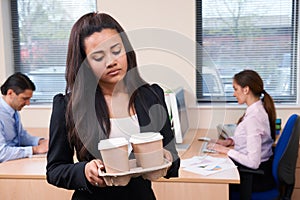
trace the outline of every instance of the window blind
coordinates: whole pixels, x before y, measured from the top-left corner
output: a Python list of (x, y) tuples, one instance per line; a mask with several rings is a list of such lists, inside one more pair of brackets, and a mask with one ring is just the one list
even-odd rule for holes
[(215, 101), (230, 102), (237, 102), (233, 96), (232, 77), (237, 73), (245, 69), (252, 69), (258, 72), (263, 79), (265, 89), (273, 98), (275, 102), (296, 102), (297, 92), (297, 51), (298, 40), (297, 39), (299, 6), (297, 0), (196, 0), (196, 40), (198, 44), (197, 51), (197, 59), (196, 90), (198, 102), (211, 102)]
[(70, 31), (75, 21), (85, 13), (96, 11), (96, 0), (83, 0), (79, 1), (75, 0), (11, 0), (11, 10), (13, 42), (14, 57), (15, 71), (19, 71), (27, 74), (36, 85), (36, 89), (30, 103), (51, 103), (54, 95), (58, 93), (64, 93), (65, 89), (65, 71), (67, 48)]

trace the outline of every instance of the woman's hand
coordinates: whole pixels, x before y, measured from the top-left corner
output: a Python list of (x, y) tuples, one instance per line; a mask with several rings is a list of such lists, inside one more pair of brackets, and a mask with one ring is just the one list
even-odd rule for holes
[(87, 163), (85, 167), (85, 175), (88, 181), (93, 185), (99, 187), (106, 187), (106, 184), (102, 177), (99, 176), (98, 171), (99, 167), (100, 169), (104, 169), (104, 166), (102, 161), (98, 159), (94, 159)]
[(230, 149), (230, 148), (223, 146), (219, 144), (213, 143), (209, 143), (207, 147), (209, 149), (215, 150), (216, 151), (220, 153), (227, 154)]
[(219, 138), (216, 142), (216, 144), (219, 144), (226, 147), (234, 145), (234, 141), (232, 139), (228, 138), (229, 139), (221, 140)]

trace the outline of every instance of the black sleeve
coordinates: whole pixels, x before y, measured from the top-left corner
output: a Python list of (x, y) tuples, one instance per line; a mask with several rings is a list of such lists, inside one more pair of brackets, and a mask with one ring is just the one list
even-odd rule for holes
[[(180, 159), (178, 155), (178, 153), (175, 146), (175, 139), (174, 134), (171, 128), (171, 124), (169, 118), (170, 117), (164, 117), (165, 121), (164, 122), (163, 128), (160, 131), (164, 138), (163, 139), (163, 145), (166, 150), (170, 151), (173, 157), (173, 161), (172, 165), (168, 171), (165, 177), (166, 178), (174, 177), (178, 177), (178, 172), (180, 165)], [(161, 87), (155, 84), (151, 87), (155, 90), (156, 94), (158, 94), (160, 101), (159, 103), (164, 107), (164, 110), (167, 114), (167, 107), (165, 101), (165, 97), (164, 92)]]
[(89, 185), (87, 180), (84, 174), (84, 170), (86, 162), (80, 162), (74, 163), (73, 158), (74, 154), (74, 150), (68, 141), (65, 116), (67, 102), (65, 96), (61, 94), (59, 94), (54, 97), (53, 101), (53, 105), (50, 123), (49, 149), (47, 156), (47, 162), (46, 171), (47, 179), (48, 183), (52, 184), (58, 187), (69, 189), (82, 190), (82, 191), (87, 190), (88, 192)]

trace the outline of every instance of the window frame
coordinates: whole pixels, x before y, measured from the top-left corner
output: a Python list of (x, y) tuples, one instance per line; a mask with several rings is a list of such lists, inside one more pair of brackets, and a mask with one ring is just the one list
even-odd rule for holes
[[(195, 25), (195, 37), (197, 45), (196, 50), (196, 68), (195, 72), (196, 80), (195, 86), (197, 102), (200, 103), (225, 103), (229, 104), (236, 103), (235, 97), (227, 95), (215, 95), (211, 94), (211, 96), (207, 96), (203, 95), (205, 89), (203, 87), (202, 83), (205, 78), (203, 72), (203, 58), (207, 56), (202, 47), (203, 43), (203, 37), (202, 14), (202, 0), (196, 0), (195, 19), (196, 20)], [(299, 95), (300, 87), (300, 82), (298, 79), (300, 78), (299, 54), (298, 31), (299, 33), (299, 3), (297, 0), (293, 0), (293, 10), (297, 12), (293, 12), (293, 20), (292, 24), (293, 28), (292, 36), (292, 40), (295, 45), (293, 45), (293, 49), (291, 50), (292, 60), (293, 66), (291, 66), (290, 83), (296, 93), (287, 97), (280, 96), (280, 95), (276, 96), (272, 96), (276, 104), (290, 105), (293, 104), (299, 104), (300, 94)]]
[[(13, 63), (13, 69), (11, 73), (15, 71), (19, 71), (28, 75), (30, 79), (35, 83), (36, 89), (31, 100), (31, 105), (51, 105), (54, 96), (59, 93), (65, 93), (66, 89), (65, 71), (67, 51), (69, 39), (69, 32), (67, 38), (57, 38), (53, 40), (45, 39), (44, 35), (42, 39), (49, 43), (56, 42), (51, 48), (52, 53), (58, 50), (53, 48), (57, 45), (61, 46), (63, 42), (65, 48), (60, 48), (64, 50), (59, 51), (55, 54), (41, 54), (45, 57), (51, 56), (55, 62), (34, 63), (34, 68), (29, 71), (28, 66), (22, 66), (22, 55), (21, 51), (22, 47), (20, 36), (19, 20), (18, 11), (18, 0), (11, 0), (7, 3), (11, 5), (9, 10), (10, 14), (10, 18), (9, 20), (11, 28), (10, 29), (12, 45), (11, 50), (13, 53), (11, 59)], [(85, 11), (80, 9), (81, 14), (75, 11), (79, 15), (74, 18), (67, 18), (70, 20), (67, 22), (74, 21), (72, 25), (84, 14), (88, 12), (92, 12), (97, 10), (97, 0), (93, 0), (90, 5), (86, 7)], [(68, 3), (64, 2), (65, 7), (69, 3), (67, 0)], [(65, 51), (65, 55), (61, 56), (63, 51)], [(72, 26), (68, 30), (70, 33)], [(46, 49), (51, 46), (52, 45), (46, 46)], [(59, 58), (61, 62), (56, 62)], [(64, 20), (59, 22), (66, 22)], [(56, 31), (57, 29), (51, 29)]]

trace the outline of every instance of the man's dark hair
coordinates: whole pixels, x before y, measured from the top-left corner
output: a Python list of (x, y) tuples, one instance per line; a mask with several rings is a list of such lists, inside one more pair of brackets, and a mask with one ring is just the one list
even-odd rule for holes
[(35, 86), (33, 82), (29, 79), (29, 77), (24, 74), (21, 73), (21, 72), (17, 72), (15, 73), (9, 77), (8, 78), (1, 87), (1, 91), (2, 95), (7, 95), (7, 91), (10, 89), (11, 89), (18, 95), (28, 89), (34, 91), (35, 91)]

